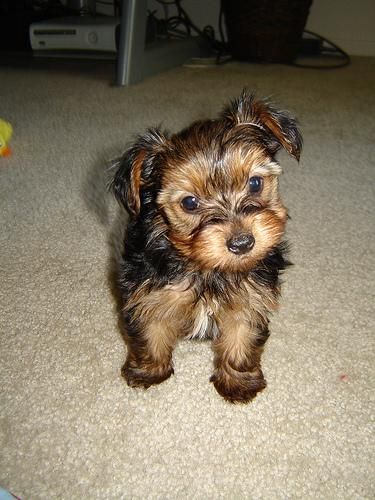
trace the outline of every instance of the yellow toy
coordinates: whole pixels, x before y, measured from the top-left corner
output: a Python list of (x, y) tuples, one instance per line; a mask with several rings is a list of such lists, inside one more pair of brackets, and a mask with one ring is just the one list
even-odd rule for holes
[(9, 142), (13, 132), (13, 128), (12, 128), (11, 124), (1, 119), (0, 120), (0, 157), (3, 156), (8, 156), (11, 154), (11, 150), (8, 145)]

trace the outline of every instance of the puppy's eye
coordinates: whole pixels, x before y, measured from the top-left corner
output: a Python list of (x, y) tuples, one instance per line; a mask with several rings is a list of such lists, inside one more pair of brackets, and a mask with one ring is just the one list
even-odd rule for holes
[(251, 193), (259, 193), (262, 189), (263, 185), (263, 181), (262, 177), (258, 176), (254, 176), (250, 178), (249, 183), (249, 189)]
[(183, 198), (181, 202), (181, 205), (184, 210), (188, 212), (191, 212), (195, 210), (199, 207), (199, 199), (193, 196), (188, 196), (184, 198)]

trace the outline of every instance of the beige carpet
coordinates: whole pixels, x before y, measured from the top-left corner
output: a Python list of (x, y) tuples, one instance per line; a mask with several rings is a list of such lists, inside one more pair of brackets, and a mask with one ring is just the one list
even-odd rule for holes
[[(132, 88), (110, 87), (111, 68), (105, 64), (95, 71), (88, 65), (70, 72), (65, 65), (34, 68), (0, 68), (0, 115), (14, 124), (13, 156), (0, 159), (0, 278), (1, 282), (0, 417), (0, 485), (23, 499), (175, 499), (182, 498), (213, 499), (374, 499), (374, 301), (375, 59), (355, 59), (349, 68), (333, 71), (315, 71), (279, 66), (233, 64), (207, 69), (180, 68), (155, 76)], [(118, 329), (116, 307), (108, 279), (109, 243), (116, 219), (116, 204), (104, 193), (105, 160), (118, 154), (135, 134), (156, 123), (175, 131), (195, 119), (216, 113), (227, 99), (237, 95), (244, 85), (274, 99), (297, 114), (303, 127), (305, 146), (300, 167), (284, 156), (283, 196), (291, 214), (289, 229), (294, 267), (286, 273), (281, 312), (273, 317), (271, 338), (267, 344), (263, 367), (269, 387), (249, 406), (233, 406), (221, 400), (209, 382), (213, 354), (209, 343), (181, 342), (175, 353), (175, 376), (163, 384), (146, 392), (128, 388), (120, 376), (126, 348)]]

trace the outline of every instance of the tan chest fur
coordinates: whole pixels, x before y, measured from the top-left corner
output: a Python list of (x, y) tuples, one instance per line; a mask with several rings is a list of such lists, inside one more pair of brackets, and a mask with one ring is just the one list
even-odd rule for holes
[(233, 322), (259, 323), (259, 317), (265, 317), (269, 310), (274, 309), (276, 305), (270, 296), (250, 282), (246, 283), (234, 292), (230, 302), (213, 298), (206, 292), (198, 294), (196, 289), (189, 279), (185, 279), (176, 284), (169, 284), (162, 288), (144, 293), (148, 282), (135, 294), (131, 298), (125, 307), (132, 310), (132, 315), (141, 321), (162, 323), (171, 325), (178, 330), (178, 335), (192, 339), (217, 338), (224, 316), (226, 323), (231, 317)]

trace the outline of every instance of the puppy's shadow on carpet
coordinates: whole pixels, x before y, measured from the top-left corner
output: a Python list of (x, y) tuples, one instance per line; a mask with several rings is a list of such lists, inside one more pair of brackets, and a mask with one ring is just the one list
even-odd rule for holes
[(114, 174), (112, 166), (113, 162), (103, 159), (99, 159), (89, 170), (83, 182), (82, 189), (82, 195), (87, 208), (95, 217), (101, 226), (105, 228), (107, 236), (108, 257), (106, 271), (107, 280), (110, 290), (115, 302), (119, 330), (125, 342), (125, 335), (120, 313), (122, 306), (122, 302), (117, 284), (118, 272), (119, 263), (122, 257), (123, 240), (128, 218), (124, 209), (118, 205), (110, 190), (110, 183)]

